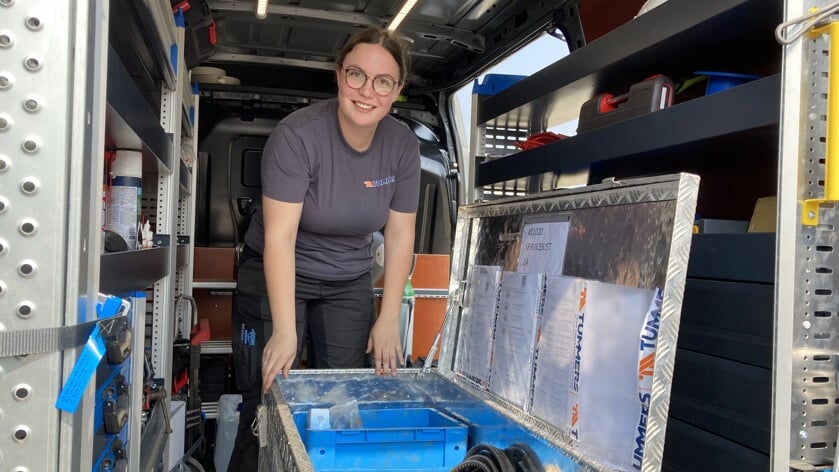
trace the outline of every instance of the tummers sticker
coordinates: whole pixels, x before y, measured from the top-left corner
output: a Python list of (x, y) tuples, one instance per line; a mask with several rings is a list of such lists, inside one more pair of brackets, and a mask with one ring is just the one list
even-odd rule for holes
[(658, 343), (660, 327), (662, 300), (663, 293), (661, 289), (656, 289), (653, 299), (644, 321), (639, 338), (638, 365), (638, 398), (640, 405), (632, 458), (632, 465), (634, 469), (641, 470), (647, 431), (647, 423), (649, 414), (653, 375), (654, 371), (656, 350)]

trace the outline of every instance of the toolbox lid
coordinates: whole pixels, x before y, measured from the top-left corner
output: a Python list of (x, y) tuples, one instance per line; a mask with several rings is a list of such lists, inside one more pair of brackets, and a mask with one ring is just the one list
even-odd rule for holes
[(668, 176), (636, 179), (468, 205), (459, 209), (452, 258), (447, 312), (437, 373), (535, 430), (581, 462), (601, 470), (660, 470), (684, 286), (699, 182), (698, 175), (680, 174)]

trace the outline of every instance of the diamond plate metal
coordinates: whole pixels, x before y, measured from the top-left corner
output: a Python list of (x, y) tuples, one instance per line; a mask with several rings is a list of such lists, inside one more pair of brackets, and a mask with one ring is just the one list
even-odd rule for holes
[[(609, 262), (595, 258), (596, 251), (578, 251), (582, 258), (579, 271), (592, 270), (570, 274), (583, 277), (594, 275), (602, 281), (628, 284), (642, 288), (663, 287), (663, 299), (659, 342), (656, 354), (642, 471), (660, 470), (665, 439), (665, 432), (681, 310), (698, 188), (698, 177), (684, 174), (678, 176), (632, 180), (471, 205), (460, 208), (454, 242), (449, 303), (450, 316), (444, 329), (445, 336), (439, 363), (439, 373), (470, 391), (514, 414), (518, 420), (566, 451), (570, 455), (596, 470), (610, 470), (607, 465), (592, 457), (572, 448), (570, 440), (555, 427), (539, 420), (489, 392), (478, 389), (470, 382), (455, 375), (453, 365), (455, 357), (462, 295), (469, 267), (476, 264), (505, 266), (506, 248), (502, 241), (513, 241), (526, 215), (577, 212), (580, 216), (593, 211), (619, 212), (641, 229), (633, 238), (657, 242), (657, 244), (643, 244), (630, 254), (642, 264), (641, 276), (630, 281), (616, 280), (616, 275), (605, 267)], [(617, 231), (601, 243), (628, 247), (627, 236)], [(642, 213), (653, 216), (644, 219)], [(632, 209), (641, 209), (636, 215)]]

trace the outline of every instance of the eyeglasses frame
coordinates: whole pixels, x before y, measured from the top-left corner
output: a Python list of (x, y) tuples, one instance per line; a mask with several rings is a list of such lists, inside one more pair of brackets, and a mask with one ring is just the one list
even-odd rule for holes
[[(402, 82), (394, 78), (388, 74), (383, 74), (371, 77), (363, 70), (356, 67), (343, 67), (342, 71), (344, 75), (344, 80), (347, 86), (355, 90), (361, 89), (366, 85), (368, 81), (371, 81), (371, 87), (376, 94), (383, 97), (386, 97), (393, 93)], [(392, 79), (394, 83), (390, 91), (384, 94), (378, 91), (375, 86), (375, 80), (379, 78), (385, 78)], [(350, 70), (359, 72), (360, 74), (364, 76), (364, 83), (363, 81), (359, 87), (355, 87), (349, 83), (348, 71)]]

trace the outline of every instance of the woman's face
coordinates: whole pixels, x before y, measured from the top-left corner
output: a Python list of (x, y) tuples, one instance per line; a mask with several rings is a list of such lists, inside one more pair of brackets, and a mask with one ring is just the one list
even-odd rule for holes
[[(378, 122), (388, 114), (391, 106), (397, 97), (401, 89), (398, 64), (391, 54), (379, 44), (358, 43), (344, 59), (343, 68), (336, 71), (337, 75), (339, 107), (339, 114), (342, 120), (348, 125), (360, 128), (375, 128)], [(374, 90), (373, 83), (375, 79), (378, 83), (379, 92), (383, 91), (381, 85), (391, 81), (395, 83), (392, 91), (384, 96)], [(349, 85), (347, 79), (348, 71), (352, 76), (350, 81), (357, 85), (360, 74), (366, 75), (367, 79), (360, 88), (354, 88)]]

